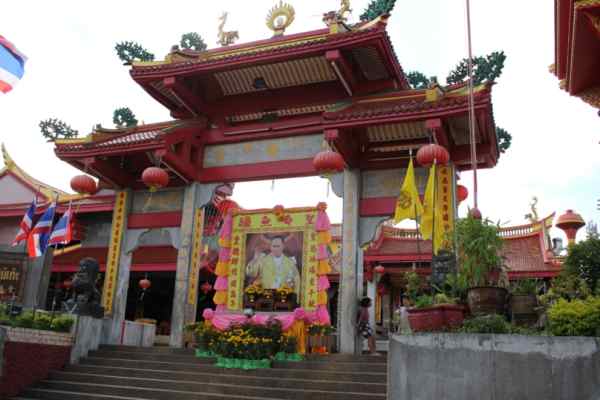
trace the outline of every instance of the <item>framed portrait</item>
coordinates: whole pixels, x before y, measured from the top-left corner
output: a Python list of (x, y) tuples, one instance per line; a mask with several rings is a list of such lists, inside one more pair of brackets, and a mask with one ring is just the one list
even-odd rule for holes
[(317, 303), (318, 282), (317, 269), (317, 234), (315, 230), (317, 208), (308, 208), (279, 209), (236, 211), (232, 216), (231, 256), (229, 267), (229, 280), (227, 300), (227, 309), (240, 311), (244, 306), (244, 292), (249, 285), (257, 285), (264, 289), (276, 290), (285, 287), (294, 293), (298, 305), (308, 310), (316, 309)]

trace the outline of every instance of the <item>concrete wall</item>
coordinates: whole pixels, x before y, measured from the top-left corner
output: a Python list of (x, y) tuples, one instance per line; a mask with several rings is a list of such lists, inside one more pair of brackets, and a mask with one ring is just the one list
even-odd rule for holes
[(518, 400), (523, 399), (566, 400), (600, 400), (600, 339), (596, 338), (504, 335), (423, 334), (392, 337), (390, 344), (388, 390), (388, 399), (435, 400)]
[(97, 350), (101, 342), (103, 319), (94, 318), (87, 316), (73, 316), (77, 318), (73, 328), (74, 342), (71, 352), (70, 362), (73, 364), (78, 363), (80, 359), (86, 357), (90, 350)]

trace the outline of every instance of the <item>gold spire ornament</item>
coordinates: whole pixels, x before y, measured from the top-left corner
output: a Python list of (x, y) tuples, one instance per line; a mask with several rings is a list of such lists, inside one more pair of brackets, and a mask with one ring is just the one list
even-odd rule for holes
[(352, 11), (350, 3), (350, 0), (341, 0), (341, 7), (339, 11), (338, 10), (338, 15), (341, 21), (343, 22), (347, 21), (348, 17), (348, 16)]
[(224, 31), (224, 27), (226, 23), (228, 15), (227, 11), (223, 13), (219, 19), (218, 34), (218, 39), (217, 44), (224, 46), (228, 46), (234, 44), (235, 40), (239, 38), (238, 31)]
[(289, 27), (293, 22), (295, 18), (295, 11), (293, 7), (289, 4), (283, 2), (283, 0), (280, 0), (278, 5), (274, 6), (269, 12), (266, 19), (266, 24), (268, 28), (274, 32), (274, 36), (279, 36), (283, 35), (287, 27)]

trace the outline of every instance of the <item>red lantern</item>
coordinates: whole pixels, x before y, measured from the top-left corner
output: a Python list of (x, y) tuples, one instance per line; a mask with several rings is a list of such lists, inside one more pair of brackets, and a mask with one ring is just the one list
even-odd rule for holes
[(384, 266), (380, 265), (377, 265), (374, 269), (375, 272), (379, 274), (383, 274), (385, 271), (385, 270)]
[(68, 278), (63, 281), (62, 286), (66, 289), (64, 290), (69, 290), (72, 286), (72, 280)]
[(91, 195), (96, 193), (98, 189), (96, 182), (88, 175), (77, 175), (71, 179), (70, 184), (71, 188), (78, 194), (84, 194)]
[(320, 152), (314, 157), (313, 161), (313, 165), (317, 172), (318, 172), (322, 175), (328, 175), (336, 173), (343, 171), (345, 164), (343, 159), (341, 155), (335, 151), (329, 150), (325, 150)]
[(418, 151), (416, 157), (417, 161), (420, 165), (424, 167), (428, 167), (432, 165), (435, 159), (438, 165), (443, 165), (447, 164), (450, 158), (448, 151), (442, 146), (435, 144), (429, 144), (421, 147)]
[(482, 218), (482, 215), (479, 209), (475, 208), (469, 210), (469, 216), (474, 219), (479, 220), (483, 219)]
[(156, 167), (148, 167), (143, 171), (142, 176), (142, 181), (149, 187), (151, 192), (153, 192), (160, 188), (167, 186), (169, 182), (169, 177), (166, 171), (160, 168)]
[(456, 186), (456, 192), (457, 200), (459, 203), (467, 199), (468, 195), (468, 189), (464, 186), (459, 184), (459, 185)]
[(145, 291), (146, 290), (151, 287), (151, 281), (146, 278), (139, 280), (139, 285), (141, 289)]

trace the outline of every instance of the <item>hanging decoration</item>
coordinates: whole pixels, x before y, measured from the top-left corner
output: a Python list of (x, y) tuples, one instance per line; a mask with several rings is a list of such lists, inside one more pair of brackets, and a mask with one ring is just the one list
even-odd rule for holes
[(200, 287), (202, 292), (206, 295), (213, 290), (213, 286), (207, 281), (208, 282), (204, 282)]
[(229, 199), (225, 199), (220, 202), (217, 206), (220, 215), (223, 216), (227, 215), (231, 209), (232, 210), (238, 209), (240, 208), (238, 204), (234, 201)]
[(469, 210), (469, 216), (474, 219), (479, 220), (481, 220), (482, 219), (482, 215), (480, 210), (478, 208), (474, 208)]
[(142, 292), (140, 296), (140, 301), (143, 301), (144, 296), (148, 288), (149, 289), (151, 286), (151, 281), (146, 277), (140, 280), (139, 282), (139, 286), (142, 290)]
[(143, 171), (142, 176), (142, 180), (147, 187), (148, 185), (150, 192), (154, 192), (159, 189), (167, 186), (169, 182), (169, 178), (168, 174), (164, 169), (157, 167), (148, 167)]
[(377, 265), (374, 269), (375, 272), (379, 274), (383, 274), (385, 271), (385, 267), (381, 265)]
[(338, 152), (328, 149), (320, 152), (314, 157), (313, 161), (313, 165), (316, 170), (320, 175), (325, 176), (329, 176), (340, 172), (344, 170), (345, 164), (342, 156)]
[(86, 175), (77, 175), (71, 179), (70, 184), (72, 190), (81, 195), (93, 195), (98, 191), (98, 187), (95, 181), (90, 176)]
[(432, 143), (421, 147), (418, 151), (416, 157), (418, 163), (423, 167), (430, 167), (435, 161), (437, 165), (444, 165), (448, 163), (450, 159), (450, 156), (448, 152), (444, 147), (437, 144)]
[(72, 281), (69, 277), (62, 282), (62, 287), (66, 290), (68, 291), (72, 286)]
[(468, 195), (468, 189), (464, 186), (459, 184), (459, 185), (456, 186), (456, 196), (458, 203), (459, 203), (467, 199)]

